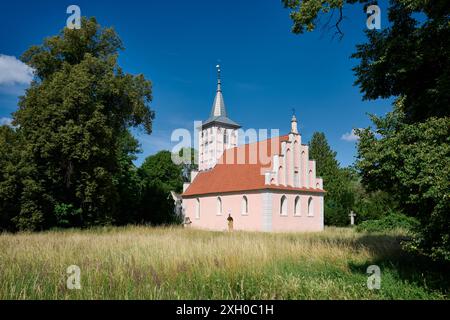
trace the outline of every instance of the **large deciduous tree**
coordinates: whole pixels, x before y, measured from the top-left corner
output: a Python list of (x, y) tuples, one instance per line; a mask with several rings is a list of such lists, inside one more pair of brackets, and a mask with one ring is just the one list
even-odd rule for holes
[[(124, 73), (117, 63), (118, 53), (122, 48), (122, 43), (113, 29), (100, 27), (94, 18), (83, 18), (81, 29), (65, 29), (58, 35), (45, 39), (42, 45), (33, 46), (23, 54), (22, 60), (35, 70), (35, 78), (25, 95), (20, 98), (19, 109), (14, 115), (15, 133), (5, 132), (1, 135), (17, 135), (17, 139), (20, 156), (9, 162), (6, 167), (2, 166), (0, 174), (2, 203), (14, 194), (16, 203), (0, 209), (14, 216), (12, 220), (16, 228), (36, 230), (57, 225), (59, 219), (66, 222), (69, 217), (75, 225), (85, 226), (115, 222), (120, 214), (120, 197), (124, 195), (119, 186), (126, 183), (124, 177), (131, 169), (132, 164), (128, 156), (136, 151), (136, 143), (127, 130), (132, 126), (143, 126), (147, 133), (151, 133), (154, 113), (149, 107), (152, 97), (151, 83), (141, 75), (136, 76)], [(11, 187), (7, 190), (1, 186), (5, 183)], [(10, 173), (15, 165), (17, 174)]]

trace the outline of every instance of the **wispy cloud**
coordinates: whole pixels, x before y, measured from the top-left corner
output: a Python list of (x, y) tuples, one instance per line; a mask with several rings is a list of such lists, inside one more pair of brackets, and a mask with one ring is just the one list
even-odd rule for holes
[(160, 133), (154, 133), (151, 135), (145, 135), (147, 134), (137, 135), (136, 137), (140, 142), (141, 143), (144, 150), (147, 150), (155, 152), (163, 150), (170, 150), (172, 149), (174, 144), (171, 142), (170, 138), (170, 134)]
[(13, 119), (6, 117), (1, 117), (0, 120), (0, 125), (3, 125), (12, 126), (12, 123)]
[(30, 67), (16, 58), (17, 57), (0, 54), (0, 85), (5, 85), (28, 84), (31, 82), (33, 78), (34, 70)]
[(347, 133), (344, 133), (341, 137), (341, 139), (345, 141), (352, 142), (359, 140), (359, 137), (356, 133), (355, 129), (352, 129), (352, 131)]

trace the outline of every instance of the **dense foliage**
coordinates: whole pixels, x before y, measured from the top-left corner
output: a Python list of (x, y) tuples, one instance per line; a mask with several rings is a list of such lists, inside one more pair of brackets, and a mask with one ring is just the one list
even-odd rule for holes
[(349, 225), (350, 221), (349, 215), (352, 210), (356, 215), (356, 222), (359, 223), (368, 220), (377, 219), (391, 213), (399, 213), (398, 203), (387, 193), (382, 191), (369, 191), (361, 184), (361, 180), (357, 171), (353, 168), (341, 168), (336, 158), (336, 152), (332, 150), (327, 141), (324, 133), (319, 132), (315, 132), (310, 142), (310, 157), (316, 161), (316, 169), (318, 176), (323, 178), (326, 192), (324, 202), (325, 225), (341, 226), (345, 226)]
[(369, 128), (360, 132), (361, 138), (358, 148), (359, 155), (357, 165), (360, 170), (363, 183), (370, 190), (385, 190), (402, 205), (403, 212), (418, 219), (422, 226), (422, 231), (417, 243), (417, 247), (436, 258), (450, 259), (450, 200), (450, 117), (430, 118), (426, 121), (414, 124), (408, 124), (403, 121), (403, 115), (400, 111), (396, 110), (382, 118), (372, 117), (376, 127), (376, 133), (382, 137), (378, 138)]
[(378, 219), (364, 221), (356, 226), (357, 231), (376, 232), (384, 232), (399, 229), (412, 232), (416, 232), (419, 227), (419, 222), (415, 218), (407, 216), (403, 214), (389, 214)]
[[(155, 218), (142, 207), (147, 198), (158, 197), (166, 201), (170, 187), (180, 190), (180, 183), (173, 183), (163, 188), (149, 189), (149, 181), (156, 185), (157, 177), (149, 175), (150, 169), (146, 163), (140, 171), (132, 163), (140, 147), (129, 131), (130, 127), (143, 127), (146, 133), (151, 134), (154, 113), (149, 107), (152, 97), (151, 82), (145, 79), (143, 75), (132, 75), (124, 73), (117, 63), (118, 53), (123, 47), (114, 29), (101, 28), (94, 18), (89, 19), (83, 18), (81, 30), (65, 28), (59, 35), (45, 39), (42, 45), (33, 46), (23, 54), (22, 60), (35, 70), (35, 78), (19, 102), (19, 109), (14, 114), (13, 127), (0, 126), (0, 230), (39, 230), (55, 227), (83, 227), (95, 225), (133, 223), (142, 221), (155, 223), (167, 221), (160, 217)], [(181, 169), (170, 167), (172, 177), (182, 182)], [(159, 215), (169, 215), (173, 212), (169, 204)], [(154, 165), (159, 174), (165, 171), (158, 167), (167, 163), (158, 161)]]
[(138, 221), (143, 222), (149, 222), (157, 224), (176, 222), (178, 217), (172, 214), (174, 209), (174, 202), (170, 195), (170, 190), (181, 194), (183, 183), (182, 166), (174, 164), (172, 160), (172, 154), (168, 151), (161, 151), (156, 154), (147, 158), (139, 169), (139, 175), (141, 179), (141, 186), (142, 198), (140, 207), (137, 211), (139, 215)]
[(344, 226), (348, 224), (349, 220), (348, 216), (355, 200), (354, 195), (352, 191), (351, 178), (347, 171), (340, 168), (336, 156), (336, 152), (332, 151), (323, 132), (315, 132), (313, 135), (309, 144), (309, 152), (310, 158), (316, 160), (316, 174), (322, 178), (326, 192), (324, 203), (325, 224), (330, 225)]
[[(375, 127), (358, 132), (361, 138), (358, 147), (358, 160), (355, 167), (359, 170), (364, 187), (370, 191), (378, 190), (387, 194), (401, 207), (405, 214), (417, 218), (421, 224), (421, 231), (416, 241), (410, 248), (438, 260), (450, 260), (449, 196), (450, 166), (450, 143), (449, 139), (450, 111), (450, 2), (446, 0), (392, 0), (388, 11), (389, 27), (379, 31), (375, 30), (367, 31), (367, 43), (359, 45), (353, 57), (359, 59), (359, 64), (354, 69), (356, 76), (356, 83), (360, 88), (364, 99), (372, 99), (396, 97), (396, 101), (392, 112), (384, 117), (372, 117)], [(293, 32), (300, 33), (314, 29), (320, 15), (335, 10), (341, 12), (335, 26), (340, 30), (343, 6), (358, 2), (367, 5), (373, 2), (366, 0), (327, 1), (317, 0), (283, 0), (284, 5), (292, 10), (291, 17), (294, 23)]]

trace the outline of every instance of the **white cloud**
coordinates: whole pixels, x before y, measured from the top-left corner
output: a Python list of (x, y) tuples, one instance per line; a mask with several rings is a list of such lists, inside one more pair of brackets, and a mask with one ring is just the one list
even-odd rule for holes
[(3, 125), (12, 126), (12, 123), (13, 119), (5, 117), (1, 117), (0, 120), (0, 126)]
[(30, 67), (16, 58), (17, 57), (0, 54), (0, 85), (28, 84), (32, 81), (33, 77), (34, 70)]
[(356, 135), (355, 129), (352, 129), (352, 131), (348, 133), (344, 133), (341, 137), (341, 139), (345, 141), (352, 142), (359, 140), (359, 136)]

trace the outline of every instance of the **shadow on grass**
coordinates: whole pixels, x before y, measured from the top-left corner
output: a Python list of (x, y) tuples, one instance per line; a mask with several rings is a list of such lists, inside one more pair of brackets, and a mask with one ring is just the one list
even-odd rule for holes
[(439, 291), (448, 297), (450, 286), (449, 264), (435, 262), (428, 258), (410, 253), (402, 249), (402, 242), (411, 239), (403, 236), (375, 234), (366, 234), (354, 240), (349, 241), (355, 248), (364, 248), (371, 253), (373, 259), (367, 263), (361, 263), (349, 262), (349, 267), (352, 272), (356, 273), (365, 274), (369, 265), (378, 265), (383, 273), (388, 271), (394, 276), (399, 279), (413, 284), (422, 287), (427, 290)]

